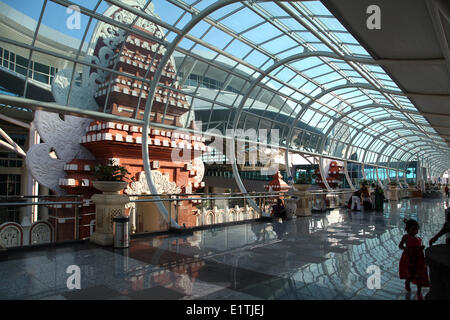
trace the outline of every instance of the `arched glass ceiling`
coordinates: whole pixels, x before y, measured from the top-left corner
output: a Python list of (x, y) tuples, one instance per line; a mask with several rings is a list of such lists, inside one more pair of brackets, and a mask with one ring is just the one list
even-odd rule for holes
[[(80, 109), (84, 107), (69, 97), (76, 95), (76, 89), (84, 84), (82, 76), (96, 68), (105, 75), (110, 73), (121, 74), (110, 65), (97, 67), (100, 62), (89, 58), (93, 51), (92, 40), (100, 30), (108, 27), (118, 37), (136, 34), (157, 45), (163, 56), (177, 38), (182, 35), (171, 56), (176, 66), (177, 82), (158, 86), (174, 93), (183, 92), (191, 104), (190, 117), (184, 118), (186, 128), (192, 119), (202, 120), (202, 130), (217, 128), (224, 134), (226, 128), (280, 129), (281, 145), (291, 150), (323, 154), (350, 159), (353, 154), (362, 162), (375, 163), (404, 160), (415, 154), (419, 156), (434, 153), (441, 155), (437, 163), (450, 159), (448, 146), (382, 68), (383, 64), (404, 62), (390, 60), (374, 61), (359, 43), (319, 1), (250, 1), (114, 0), (44, 0), (30, 1), (2, 0), (20, 13), (8, 11), (10, 15), (23, 14), (29, 18), (22, 20), (22, 37), (18, 38), (14, 31), (0, 35), (0, 45), (26, 60), (22, 64), (15, 58), (15, 72), (21, 72), (19, 66), (24, 69), (25, 81), (21, 96), (29, 97), (35, 83), (50, 90), (50, 81), (45, 85), (39, 84), (39, 65), (33, 61), (47, 61), (50, 67), (74, 71), (68, 78), (70, 94), (64, 105)], [(72, 4), (81, 8), (80, 27), (69, 29), (67, 22), (70, 15), (67, 11)], [(138, 27), (144, 23), (160, 25), (160, 31), (151, 36)], [(135, 75), (133, 79), (152, 84), (141, 75)], [(206, 15), (202, 14), (212, 6), (219, 8)], [(9, 28), (14, 27), (14, 22), (5, 21)], [(99, 111), (106, 111), (105, 106), (98, 106)], [(116, 9), (124, 14), (114, 16)], [(137, 112), (133, 120), (139, 124)]]

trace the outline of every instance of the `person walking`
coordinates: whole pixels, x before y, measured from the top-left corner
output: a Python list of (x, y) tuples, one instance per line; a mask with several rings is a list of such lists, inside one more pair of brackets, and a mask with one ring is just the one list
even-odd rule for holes
[(273, 216), (277, 218), (282, 218), (284, 221), (287, 217), (287, 214), (286, 209), (283, 203), (282, 199), (278, 199), (276, 204), (273, 207)]
[(353, 195), (351, 199), (352, 201), (351, 207), (351, 211), (361, 211), (362, 207), (361, 206), (361, 193), (358, 189)]
[(371, 210), (372, 209), (372, 205), (371, 201), (370, 194), (368, 187), (365, 185), (363, 185), (361, 189), (360, 188), (362, 200), (363, 206), (365, 211)]
[(384, 208), (384, 192), (382, 188), (378, 185), (377, 185), (375, 189), (375, 210), (378, 212), (383, 212)]
[(375, 209), (375, 191), (376, 187), (375, 184), (373, 184), (371, 185), (372, 189), (372, 193), (371, 191), (370, 196), (372, 207), (372, 209)]

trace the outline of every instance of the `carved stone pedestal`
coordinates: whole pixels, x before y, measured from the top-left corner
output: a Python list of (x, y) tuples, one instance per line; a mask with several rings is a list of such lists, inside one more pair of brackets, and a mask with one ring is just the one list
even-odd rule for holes
[(296, 191), (295, 190), (294, 195), (298, 197), (296, 212), (296, 216), (311, 216), (312, 214), (312, 210), (311, 212), (312, 206), (312, 196), (310, 192), (306, 191)]
[(108, 246), (113, 244), (113, 218), (120, 216), (124, 216), (126, 204), (131, 200), (127, 195), (121, 195), (117, 193), (105, 193), (103, 194), (96, 194), (90, 199), (96, 204), (96, 231), (90, 236), (90, 241), (99, 245)]
[(409, 194), (408, 189), (400, 188), (398, 190), (398, 195), (399, 199), (403, 199), (409, 197)]
[(298, 198), (295, 196), (292, 198), (288, 198), (284, 200), (287, 214), (287, 219), (292, 219), (295, 214), (296, 216)]
[(398, 193), (398, 188), (396, 187), (389, 186), (388, 193), (388, 200), (391, 201), (397, 201), (399, 200)]

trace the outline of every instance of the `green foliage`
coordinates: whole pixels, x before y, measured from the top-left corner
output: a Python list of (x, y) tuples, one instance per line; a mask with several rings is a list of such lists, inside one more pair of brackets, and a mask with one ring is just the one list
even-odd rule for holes
[(126, 168), (119, 165), (115, 165), (110, 159), (106, 165), (100, 164), (95, 166), (93, 172), (98, 181), (123, 181), (123, 179), (127, 174), (131, 174), (125, 169)]
[(369, 186), (370, 185), (370, 181), (366, 180), (363, 180), (359, 183), (363, 186)]
[(295, 181), (295, 184), (312, 184), (312, 178), (307, 176), (306, 174), (301, 174), (299, 178)]

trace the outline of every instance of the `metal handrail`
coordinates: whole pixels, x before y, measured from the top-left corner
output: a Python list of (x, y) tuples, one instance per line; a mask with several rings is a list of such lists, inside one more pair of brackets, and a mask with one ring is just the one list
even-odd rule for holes
[(266, 198), (270, 197), (271, 198), (279, 197), (279, 195), (260, 195), (262, 196), (257, 196), (237, 197), (229, 198), (225, 197), (221, 197), (203, 198), (181, 198), (177, 197), (173, 198), (150, 199), (136, 200), (130, 200), (130, 202), (147, 202), (168, 201), (186, 201), (193, 200), (197, 201), (212, 200), (222, 200), (235, 199)]
[[(8, 196), (0, 195), (0, 199), (5, 198), (5, 199), (12, 198), (73, 198), (83, 198), (83, 195), (28, 195)], [(249, 192), (245, 193), (239, 192), (234, 193), (198, 193), (198, 195), (241, 195), (246, 194), (251, 195), (255, 194), (256, 195), (263, 195), (267, 194), (268, 195), (278, 194), (282, 195), (286, 192)], [(181, 193), (177, 194), (138, 194), (140, 195), (127, 194), (127, 196), (133, 197), (156, 196), (184, 196), (188, 195), (189, 196), (193, 195), (193, 193)]]
[(325, 191), (313, 191), (310, 193), (315, 194), (337, 194), (344, 193), (348, 193), (352, 192), (350, 193), (356, 192), (350, 189), (347, 190), (331, 191), (323, 190)]
[(10, 195), (4, 196), (6, 195), (0, 195), (0, 199), (17, 198), (82, 198), (82, 196), (80, 195)]
[(1, 203), (0, 201), (0, 206), (28, 206), (41, 205), (53, 205), (72, 204), (79, 204), (81, 205), (85, 202), (75, 202), (65, 201), (63, 202), (17, 202)]
[[(269, 198), (267, 197), (273, 198), (281, 196), (278, 194), (262, 195), (235, 197), (229, 198), (231, 197), (205, 197), (185, 198), (181, 198), (177, 195), (173, 196), (174, 195), (167, 195), (167, 194), (163, 196), (172, 196), (167, 198), (153, 199), (131, 200), (128, 202), (146, 202), (169, 201), (184, 201), (193, 200), (197, 201), (214, 200), (240, 199), (259, 198)], [(53, 205), (74, 204), (82, 205), (86, 202), (62, 201), (59, 202), (17, 202), (1, 203), (0, 201), (0, 206), (24, 206), (45, 205)], [(146, 195), (149, 196), (156, 196), (154, 195)]]
[(131, 195), (127, 194), (127, 196), (131, 197), (135, 197), (162, 196), (183, 196), (202, 195), (226, 195), (230, 196), (237, 195), (272, 195), (276, 194), (281, 195), (283, 195), (287, 192), (250, 192), (244, 193), (239, 192), (235, 193), (189, 193), (169, 194), (151, 194)]
[[(146, 202), (169, 201), (186, 201), (193, 200), (197, 201), (216, 200), (241, 199), (262, 198), (274, 198), (288, 195), (284, 192), (277, 193), (263, 192), (254, 192), (252, 193), (219, 193), (201, 194), (197, 197), (192, 197), (196, 194), (153, 194), (134, 196), (136, 195), (127, 195), (130, 197), (150, 197), (163, 196), (166, 198), (154, 199), (138, 199), (130, 200), (130, 202)], [(76, 204), (81, 205), (86, 202), (74, 201), (52, 201), (42, 202), (38, 201), (36, 202), (0, 202), (0, 206), (16, 206), (53, 205)], [(315, 191), (309, 192), (313, 195), (340, 194), (352, 193), (352, 190), (344, 191), (327, 191)], [(204, 197), (204, 195), (227, 195), (227, 197)], [(34, 198), (39, 197), (44, 198), (48, 196), (33, 196)], [(230, 196), (231, 195), (243, 195), (241, 196)], [(184, 196), (188, 196), (188, 198), (183, 198)], [(59, 196), (63, 198), (67, 196)]]

